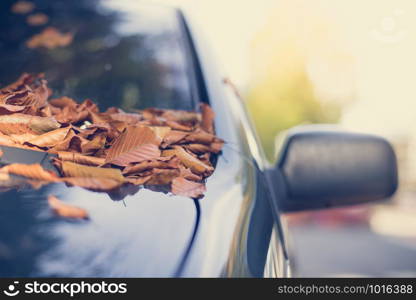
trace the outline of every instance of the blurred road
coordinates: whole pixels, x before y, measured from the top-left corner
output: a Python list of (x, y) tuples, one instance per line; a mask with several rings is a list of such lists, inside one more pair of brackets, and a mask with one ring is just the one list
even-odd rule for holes
[(294, 272), (295, 277), (353, 276), (390, 277), (388, 276), (411, 277), (416, 277), (416, 239), (408, 239), (389, 237), (372, 232), (368, 226), (353, 226), (333, 228), (307, 224), (292, 226), (289, 231), (292, 245)]

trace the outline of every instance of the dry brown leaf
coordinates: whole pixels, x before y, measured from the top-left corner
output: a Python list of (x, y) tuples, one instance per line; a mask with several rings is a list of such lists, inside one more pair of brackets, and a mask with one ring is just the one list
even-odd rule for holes
[(51, 171), (43, 169), (40, 164), (21, 164), (16, 163), (10, 164), (5, 166), (0, 169), (1, 172), (5, 172), (11, 174), (13, 174), (29, 178), (44, 181), (55, 182), (59, 182), (60, 178), (56, 176), (56, 174)]
[(207, 132), (213, 134), (214, 132), (213, 123), (215, 115), (213, 111), (210, 106), (205, 103), (202, 103), (201, 106), (202, 115), (201, 128)]
[(180, 173), (179, 169), (153, 169), (152, 174), (150, 178), (146, 183), (148, 185), (167, 185), (171, 183), (173, 179), (178, 177)]
[(167, 121), (164, 123), (172, 129), (175, 130), (186, 131), (188, 132), (193, 130), (193, 127), (180, 124), (180, 123), (173, 121)]
[(221, 142), (216, 142), (209, 144), (211, 145), (195, 144), (191, 144), (183, 145), (184, 148), (189, 150), (197, 154), (203, 154), (209, 152), (215, 153), (219, 153), (222, 150), (223, 144), (222, 140)]
[(26, 106), (13, 105), (7, 104), (0, 104), (0, 115), (11, 114), (18, 112), (21, 112), (25, 110), (26, 108)]
[(67, 204), (63, 202), (53, 195), (49, 195), (48, 198), (48, 203), (49, 205), (56, 214), (60, 216), (65, 218), (78, 219), (87, 219), (90, 217), (89, 216), (86, 210), (82, 208), (75, 206)]
[(209, 146), (201, 144), (188, 144), (183, 146), (184, 148), (193, 152), (194, 153), (198, 154), (202, 154), (207, 152), (211, 152), (211, 148)]
[(165, 148), (170, 145), (176, 144), (183, 140), (183, 139), (190, 133), (176, 130), (171, 130), (170, 132), (166, 134), (164, 138), (162, 143), (162, 147)]
[[(44, 75), (42, 74), (33, 75), (25, 73), (18, 78), (18, 80), (0, 89), (0, 103), (5, 104), (17, 106), (27, 106), (25, 113), (34, 112), (30, 110), (35, 106), (42, 107), (46, 105), (46, 101), (49, 96), (51, 92), (47, 87), (47, 81), (43, 79)], [(11, 107), (6, 107), (9, 109), (18, 110)]]
[(127, 175), (134, 174), (142, 173), (142, 172), (150, 170), (154, 168), (163, 169), (174, 169), (179, 168), (179, 161), (177, 157), (171, 157), (173, 158), (169, 158), (166, 160), (161, 160), (162, 158), (154, 160), (149, 160), (138, 163), (127, 167), (123, 170), (123, 174)]
[(213, 170), (213, 167), (208, 165), (204, 163), (187, 152), (181, 147), (179, 146), (174, 146), (174, 148), (169, 150), (165, 150), (162, 152), (162, 156), (172, 156), (176, 155), (184, 165), (190, 169), (193, 173), (200, 174), (206, 176), (211, 174)]
[(27, 141), (27, 143), (40, 147), (51, 147), (55, 146), (64, 140), (68, 134), (70, 127), (65, 127), (67, 128), (61, 128), (45, 133)]
[(106, 163), (109, 163), (122, 166), (126, 166), (131, 163), (155, 158), (160, 156), (160, 151), (158, 147), (159, 142), (151, 129), (147, 127), (132, 127), (127, 128), (115, 141), (108, 151), (106, 159)]
[[(35, 79), (33, 75), (27, 73), (23, 73), (16, 81), (0, 89), (0, 93), (6, 93), (15, 91), (20, 89), (24, 87), (33, 83), (34, 79)], [(42, 74), (39, 75), (42, 76)]]
[(146, 183), (152, 176), (153, 175), (149, 175), (145, 176), (130, 176), (126, 177), (126, 181), (134, 185), (142, 185), (146, 184)]
[(103, 134), (96, 134), (91, 141), (89, 141), (81, 146), (82, 150), (82, 153), (89, 154), (95, 153), (97, 151), (104, 148), (106, 141), (106, 136)]
[(0, 145), (9, 146), (15, 146), (15, 141), (8, 136), (3, 134), (3, 133), (0, 132)]
[(60, 152), (57, 152), (59, 158), (64, 161), (69, 161), (81, 164), (89, 165), (94, 166), (99, 166), (104, 164), (106, 159), (97, 157), (84, 155), (78, 153), (72, 152), (58, 151)]
[[(58, 158), (54, 159), (54, 163), (63, 175), (68, 177), (59, 178), (38, 166), (36, 170), (29, 166), (26, 171), (21, 166), (11, 165), (1, 169), (4, 174), (5, 170), (29, 178), (33, 187), (56, 180), (63, 181), (70, 185), (79, 186), (90, 190), (107, 192), (118, 197), (136, 192), (139, 185), (145, 184), (148, 188), (165, 192), (173, 186), (172, 181), (181, 178), (198, 184), (189, 189), (183, 187), (182, 194), (194, 197), (200, 197), (200, 182), (212, 173), (214, 169), (211, 164), (211, 154), (220, 152), (224, 142), (214, 135), (213, 121), (214, 115), (212, 110), (206, 103), (201, 106), (202, 113), (152, 108), (136, 113), (126, 113), (120, 109), (112, 107), (101, 113), (97, 105), (87, 98), (81, 104), (66, 96), (48, 101), (52, 91), (47, 87), (47, 83), (42, 74), (35, 75), (23, 74), (18, 80), (0, 89), (0, 144), (27, 149), (41, 149), (45, 151), (58, 154)], [(48, 36), (52, 31), (52, 36), (63, 36), (56, 30), (50, 28), (39, 34), (35, 43), (47, 48), (56, 46), (47, 43), (57, 43), (53, 37), (50, 41)], [(27, 184), (29, 180), (19, 179), (20, 184)], [(166, 187), (151, 187), (159, 184)], [(181, 190), (176, 185), (175, 190)], [(43, 39), (48, 40), (45, 45)], [(5, 188), (11, 187), (6, 184)]]
[(67, 135), (66, 138), (56, 145), (50, 149), (49, 148), (48, 152), (55, 153), (59, 151), (66, 151), (71, 148), (70, 147), (72, 139), (76, 138), (76, 135), (74, 131), (72, 130), (70, 130)]
[(201, 181), (203, 179), (201, 175), (197, 175), (193, 173), (192, 172), (191, 170), (183, 166), (180, 166), (180, 176), (188, 180), (193, 181)]
[(23, 144), (30, 140), (34, 139), (39, 136), (38, 135), (30, 133), (25, 133), (21, 134), (11, 134), (9, 135), (11, 139), (15, 142), (19, 144)]
[(0, 115), (0, 131), (3, 133), (8, 135), (13, 134), (22, 134), (29, 133), (38, 134), (42, 134), (55, 129), (59, 128), (61, 125), (52, 117), (44, 117), (34, 116), (18, 113), (10, 115)]
[(202, 130), (195, 130), (195, 131), (187, 135), (182, 141), (182, 142), (191, 143), (205, 144), (208, 145), (216, 141), (218, 138), (215, 137), (215, 135), (208, 133)]
[(82, 165), (67, 161), (62, 161), (62, 171), (65, 176), (70, 177), (74, 177), (97, 178), (105, 178), (112, 179), (119, 182), (124, 182), (125, 180), (120, 170), (113, 168), (104, 168), (89, 166)]
[(171, 132), (171, 128), (166, 126), (149, 126), (149, 127), (154, 133), (158, 139), (159, 139), (161, 143), (165, 137)]
[(187, 180), (182, 177), (178, 177), (172, 180), (172, 194), (188, 197), (197, 199), (203, 196), (204, 192), (206, 191), (205, 186), (204, 184), (191, 181)]
[(68, 178), (63, 178), (63, 181), (73, 186), (77, 186), (85, 188), (90, 190), (104, 192), (110, 191), (114, 190), (118, 188), (122, 185), (122, 182), (113, 179), (105, 178), (78, 177), (66, 177)]

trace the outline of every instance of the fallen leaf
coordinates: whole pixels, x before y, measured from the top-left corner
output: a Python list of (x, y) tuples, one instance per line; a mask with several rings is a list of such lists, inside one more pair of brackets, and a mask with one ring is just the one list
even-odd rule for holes
[(8, 136), (0, 132), (0, 145), (7, 146), (15, 146), (15, 141)]
[(86, 210), (82, 208), (64, 203), (56, 197), (52, 195), (48, 195), (48, 203), (49, 205), (56, 214), (60, 216), (65, 218), (78, 219), (87, 219), (90, 217), (89, 216)]
[(163, 139), (162, 146), (164, 148), (165, 148), (170, 145), (176, 144), (183, 140), (183, 139), (190, 133), (176, 130), (171, 130), (171, 131), (167, 133)]
[(187, 131), (192, 131), (193, 128), (190, 126), (183, 125), (177, 122), (173, 121), (166, 121), (165, 124), (170, 127), (170, 128), (174, 130)]
[(195, 130), (195, 131), (187, 135), (182, 142), (193, 143), (205, 144), (208, 145), (216, 141), (218, 138), (215, 137), (215, 135), (208, 133), (202, 130)]
[(30, 140), (34, 139), (38, 137), (38, 135), (30, 133), (24, 133), (22, 134), (11, 134), (9, 135), (11, 139), (15, 142), (19, 144), (23, 144), (29, 141)]
[(180, 167), (180, 176), (188, 180), (193, 181), (200, 181), (202, 180), (202, 176), (194, 174), (191, 170), (185, 167), (181, 166)]
[(51, 171), (46, 170), (42, 168), (41, 164), (22, 164), (15, 163), (4, 166), (0, 170), (1, 172), (5, 172), (11, 174), (13, 174), (29, 178), (43, 181), (56, 182), (60, 181), (59, 177)]
[[(62, 97), (48, 100), (52, 93), (43, 74), (34, 75), (24, 73), (14, 82), (0, 89), (0, 144), (57, 154), (52, 160), (62, 177), (44, 169), (39, 165), (26, 165), (12, 164), (0, 169), (1, 176), (9, 176), (10, 180), (3, 180), (0, 189), (30, 185), (36, 188), (51, 182), (64, 182), (68, 185), (82, 187), (89, 190), (107, 192), (112, 199), (120, 199), (129, 194), (136, 193), (144, 184), (146, 188), (166, 193), (176, 191), (196, 198), (202, 195), (201, 189), (202, 181), (214, 172), (214, 168), (211, 164), (213, 153), (219, 153), (225, 142), (214, 135), (214, 113), (206, 103), (201, 106), (201, 113), (178, 110), (151, 108), (133, 113), (127, 113), (117, 107), (111, 107), (102, 113), (96, 104), (88, 98), (80, 103), (69, 97)], [(31, 41), (39, 46), (50, 48), (62, 46), (58, 40), (64, 35), (52, 28), (47, 28)], [(186, 179), (195, 185), (188, 190), (186, 180), (182, 192), (177, 184)], [(10, 176), (6, 172), (19, 176)]]
[(5, 134), (22, 134), (29, 133), (40, 134), (59, 128), (61, 125), (56, 121), (54, 117), (44, 117), (34, 116), (18, 113), (10, 115), (0, 115), (0, 131)]
[(117, 180), (107, 178), (103, 178), (79, 177), (70, 177), (66, 178), (63, 178), (63, 181), (73, 186), (77, 186), (85, 188), (91, 190), (95, 191), (106, 192), (114, 190), (118, 188), (122, 185), (122, 182), (121, 182)]
[(25, 110), (26, 108), (26, 106), (13, 105), (7, 104), (0, 104), (0, 115), (11, 114), (18, 112), (21, 112)]
[(61, 128), (47, 132), (47, 133), (40, 135), (34, 138), (27, 141), (27, 143), (40, 147), (51, 147), (55, 146), (61, 142), (67, 136), (70, 129), (70, 127), (65, 127), (67, 128)]
[(167, 185), (171, 183), (173, 179), (178, 177), (180, 173), (179, 169), (153, 169), (153, 170), (152, 174), (150, 178), (146, 183), (148, 185)]
[(97, 178), (105, 178), (112, 179), (119, 182), (124, 182), (125, 180), (120, 170), (113, 168), (102, 168), (82, 165), (67, 161), (62, 161), (62, 171), (65, 176), (70, 177), (74, 177)]
[(92, 154), (99, 150), (104, 148), (106, 141), (106, 136), (103, 134), (98, 134), (94, 136), (92, 140), (90, 140), (81, 146), (81, 149), (82, 153), (88, 154)]
[(163, 160), (157, 159), (153, 160), (149, 160), (138, 163), (131, 166), (127, 166), (123, 171), (123, 174), (127, 175), (134, 174), (142, 173), (142, 172), (156, 168), (161, 169), (174, 169), (179, 168), (178, 160), (176, 157), (172, 157), (167, 160)]
[(59, 158), (63, 161), (69, 161), (81, 164), (89, 165), (94, 166), (99, 166), (104, 164), (106, 159), (97, 157), (84, 155), (78, 153), (72, 152), (68, 152), (60, 151), (58, 152), (57, 153)]
[(173, 149), (167, 150), (162, 151), (162, 156), (172, 156), (176, 155), (186, 167), (188, 167), (192, 172), (206, 176), (212, 173), (214, 167), (207, 165), (184, 150), (182, 147), (178, 146), (174, 146)]
[(166, 126), (149, 126), (149, 127), (154, 133), (158, 139), (159, 139), (161, 143), (167, 135), (171, 132), (171, 128)]
[(109, 148), (106, 159), (106, 163), (109, 163), (122, 166), (126, 166), (131, 163), (155, 158), (160, 156), (160, 151), (158, 147), (159, 142), (152, 130), (147, 127), (128, 127), (115, 141), (113, 145)]

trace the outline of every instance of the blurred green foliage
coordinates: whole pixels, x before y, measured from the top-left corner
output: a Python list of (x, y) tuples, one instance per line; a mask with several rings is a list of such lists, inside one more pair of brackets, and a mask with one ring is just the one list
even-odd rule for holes
[[(269, 72), (262, 79), (257, 81), (249, 90), (246, 96), (248, 109), (252, 117), (267, 156), (270, 161), (274, 159), (275, 138), (277, 134), (296, 125), (312, 123), (332, 123), (338, 121), (340, 114), (340, 108), (335, 102), (321, 101), (314, 92), (313, 85), (307, 74), (303, 64), (297, 64), (297, 67), (288, 69), (287, 71)], [(275, 66), (280, 70), (279, 66)]]

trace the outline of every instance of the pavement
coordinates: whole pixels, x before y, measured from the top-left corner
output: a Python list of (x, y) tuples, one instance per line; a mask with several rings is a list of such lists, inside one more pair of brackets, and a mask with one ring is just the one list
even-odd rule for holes
[(416, 277), (416, 239), (390, 236), (376, 233), (368, 226), (362, 225), (331, 228), (317, 225), (304, 224), (289, 227), (289, 234), (294, 272), (294, 277), (320, 277), (333, 276), (342, 277), (355, 276), (362, 277)]

